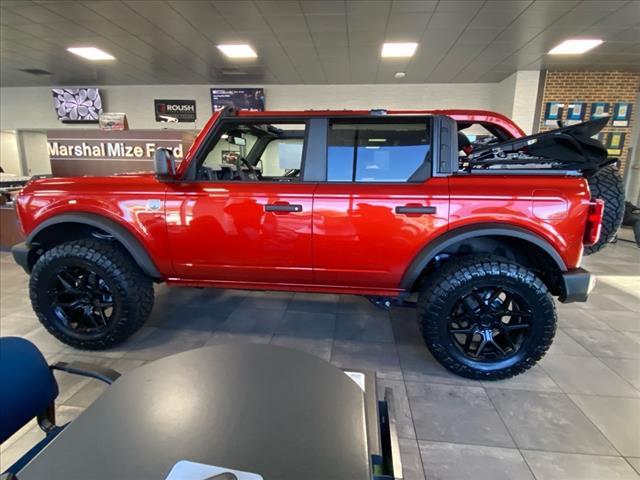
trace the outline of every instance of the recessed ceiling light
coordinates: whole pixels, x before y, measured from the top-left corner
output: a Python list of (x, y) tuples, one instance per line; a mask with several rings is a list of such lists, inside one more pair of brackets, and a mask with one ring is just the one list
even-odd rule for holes
[(406, 74), (405, 72), (396, 72), (394, 75), (394, 77), (398, 79), (405, 78)]
[(96, 61), (101, 60), (112, 60), (116, 58), (113, 56), (97, 48), (93, 47), (74, 47), (66, 49), (70, 52), (87, 59)]
[(548, 53), (553, 55), (560, 54), (582, 54), (598, 46), (603, 43), (603, 40), (597, 39), (568, 39), (555, 47)]
[(418, 44), (416, 43), (384, 43), (382, 50), (382, 57), (409, 57), (413, 56)]
[(227, 57), (234, 58), (256, 58), (257, 56), (256, 52), (252, 48), (252, 47), (246, 44), (238, 44), (232, 45), (226, 44), (222, 44), (217, 46), (218, 49), (224, 53)]

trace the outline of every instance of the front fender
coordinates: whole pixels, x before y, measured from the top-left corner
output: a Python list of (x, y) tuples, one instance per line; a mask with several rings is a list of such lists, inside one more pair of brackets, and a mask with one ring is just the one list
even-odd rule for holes
[(163, 277), (155, 262), (144, 246), (141, 239), (136, 236), (136, 234), (115, 221), (103, 216), (92, 213), (82, 212), (73, 212), (54, 215), (38, 224), (31, 232), (27, 238), (25, 243), (29, 246), (37, 242), (38, 237), (46, 232), (46, 229), (56, 225), (68, 223), (87, 225), (97, 228), (113, 236), (118, 242), (122, 244), (145, 274), (155, 279), (160, 279)]

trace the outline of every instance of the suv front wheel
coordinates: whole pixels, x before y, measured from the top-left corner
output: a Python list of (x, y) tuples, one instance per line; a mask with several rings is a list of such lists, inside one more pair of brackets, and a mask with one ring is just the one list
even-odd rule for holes
[(75, 348), (89, 350), (101, 350), (110, 348), (123, 341), (140, 328), (149, 315), (153, 305), (154, 295), (152, 282), (137, 266), (118, 243), (91, 239), (84, 239), (60, 244), (44, 253), (35, 264), (30, 279), (30, 296), (33, 308), (43, 326), (59, 340)]
[(530, 368), (546, 353), (555, 334), (557, 316), (554, 301), (546, 286), (533, 272), (504, 258), (487, 256), (470, 256), (451, 261), (442, 268), (429, 276), (421, 288), (418, 304), (418, 315), (423, 336), (430, 351), (441, 364), (458, 375), (481, 380), (495, 380), (509, 378)]

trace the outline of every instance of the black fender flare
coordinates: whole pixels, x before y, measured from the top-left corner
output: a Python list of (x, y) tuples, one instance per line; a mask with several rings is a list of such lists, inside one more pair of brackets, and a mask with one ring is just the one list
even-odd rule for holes
[(67, 223), (72, 223), (88, 225), (100, 229), (114, 237), (114, 239), (121, 243), (144, 273), (154, 279), (159, 279), (163, 278), (153, 260), (141, 243), (131, 232), (114, 221), (97, 214), (77, 212), (78, 213), (66, 213), (54, 216), (40, 223), (29, 235), (26, 240), (26, 244), (30, 246), (36, 237), (45, 230), (50, 227), (55, 225)]
[(401, 281), (401, 288), (405, 290), (411, 290), (415, 282), (426, 267), (433, 258), (450, 246), (462, 240), (478, 237), (499, 236), (515, 238), (527, 241), (540, 248), (550, 257), (561, 272), (567, 272), (567, 266), (555, 248), (546, 240), (537, 234), (520, 227), (502, 224), (482, 223), (484, 224), (473, 225), (457, 228), (441, 235), (427, 245), (416, 255), (404, 274)]

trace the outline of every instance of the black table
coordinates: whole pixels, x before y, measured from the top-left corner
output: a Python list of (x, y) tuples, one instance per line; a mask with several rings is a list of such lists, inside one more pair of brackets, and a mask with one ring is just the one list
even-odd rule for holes
[(177, 461), (185, 460), (261, 474), (266, 480), (371, 480), (372, 455), (380, 455), (380, 433), (378, 426), (375, 381), (368, 375), (366, 393), (341, 370), (322, 360), (302, 352), (266, 345), (223, 345), (202, 348), (174, 355), (145, 365), (123, 376), (17, 475), (20, 480), (44, 479), (143, 479), (163, 480)]

